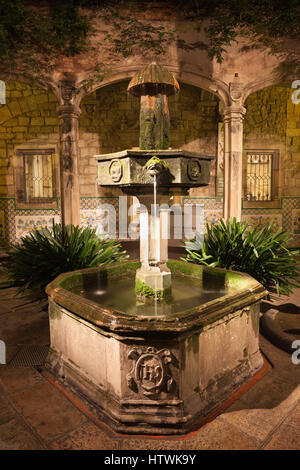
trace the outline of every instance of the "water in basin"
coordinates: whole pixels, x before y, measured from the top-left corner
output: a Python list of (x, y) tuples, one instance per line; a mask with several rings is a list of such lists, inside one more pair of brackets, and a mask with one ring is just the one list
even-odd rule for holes
[(95, 277), (89, 281), (85, 287), (79, 286), (75, 286), (69, 289), (74, 293), (84, 297), (104, 307), (123, 312), (128, 314), (140, 316), (160, 316), (173, 315), (199, 306), (228, 294), (233, 288), (222, 286), (218, 282), (214, 285), (210, 281), (210, 285), (204, 287), (201, 279), (191, 277), (173, 273), (172, 276), (172, 294), (171, 298), (160, 301), (155, 301), (150, 299), (145, 302), (138, 301), (134, 292), (135, 284), (135, 273), (132, 274), (124, 278), (106, 280)]

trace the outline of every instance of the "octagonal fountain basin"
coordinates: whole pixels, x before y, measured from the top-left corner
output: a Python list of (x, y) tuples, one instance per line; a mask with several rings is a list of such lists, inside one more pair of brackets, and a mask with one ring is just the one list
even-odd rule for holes
[(90, 268), (61, 275), (48, 285), (51, 345), (46, 365), (54, 374), (58, 375), (95, 406), (103, 420), (107, 421), (116, 431), (129, 433), (170, 434), (185, 433), (193, 429), (202, 419), (228, 399), (230, 395), (263, 367), (263, 361), (259, 348), (259, 302), (267, 293), (259, 283), (246, 274), (218, 269), (177, 261), (167, 261), (172, 274), (172, 296), (164, 301), (148, 300), (144, 303), (136, 300), (134, 292), (135, 274), (140, 262), (127, 262), (100, 268)]

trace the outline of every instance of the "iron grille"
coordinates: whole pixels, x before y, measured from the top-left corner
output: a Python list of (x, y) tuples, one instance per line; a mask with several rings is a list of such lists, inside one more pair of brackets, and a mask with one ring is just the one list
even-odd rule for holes
[(13, 357), (9, 363), (10, 366), (36, 366), (43, 365), (48, 354), (49, 350), (49, 346), (31, 345), (26, 346), (21, 346), (14, 357)]
[(54, 159), (54, 155), (52, 150), (42, 151), (37, 150), (35, 151), (22, 151), (23, 159), (24, 183), (24, 200), (27, 202), (44, 202), (53, 200), (55, 196)]
[(246, 199), (249, 201), (268, 201), (272, 199), (272, 173), (274, 154), (270, 152), (262, 152), (256, 153), (250, 152), (252, 153), (247, 153), (247, 178)]

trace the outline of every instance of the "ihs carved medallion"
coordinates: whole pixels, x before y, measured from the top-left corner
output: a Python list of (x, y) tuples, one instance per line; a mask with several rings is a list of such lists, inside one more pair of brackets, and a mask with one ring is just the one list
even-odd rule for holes
[(156, 396), (163, 391), (167, 392), (171, 392), (174, 385), (174, 379), (172, 378), (169, 366), (174, 361), (171, 352), (167, 349), (158, 350), (152, 347), (142, 349), (134, 348), (128, 353), (128, 358), (135, 362), (129, 374), (127, 374), (127, 381), (129, 388), (130, 388), (137, 393), (140, 392), (144, 395), (150, 397)]
[(190, 159), (188, 163), (187, 169), (187, 173), (190, 180), (196, 180), (200, 177), (201, 173), (201, 166), (198, 160), (196, 159)]
[(113, 159), (110, 164), (109, 167), (109, 173), (113, 182), (115, 182), (115, 183), (120, 181), (123, 175), (123, 171), (121, 162), (117, 159)]

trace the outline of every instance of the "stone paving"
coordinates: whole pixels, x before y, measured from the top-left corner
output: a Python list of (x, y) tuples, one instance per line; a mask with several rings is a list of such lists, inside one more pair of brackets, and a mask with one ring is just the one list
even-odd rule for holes
[[(42, 367), (14, 367), (9, 365), (10, 361), (24, 345), (49, 345), (49, 339), (47, 307), (46, 302), (33, 302), (24, 296), (15, 296), (15, 288), (1, 288), (0, 293), (0, 338), (7, 343), (7, 365), (0, 365), (0, 449), (59, 449), (150, 450), (181, 450), (224, 449), (228, 450), (257, 449), (300, 449), (300, 365), (293, 365), (289, 354), (275, 347), (261, 336), (261, 349), (271, 365), (266, 374), (216, 418), (196, 431), (185, 436), (168, 438), (137, 436), (125, 436), (116, 433), (102, 423), (93, 408), (71, 390), (52, 376)], [(300, 304), (300, 288), (292, 296), (293, 303)]]

